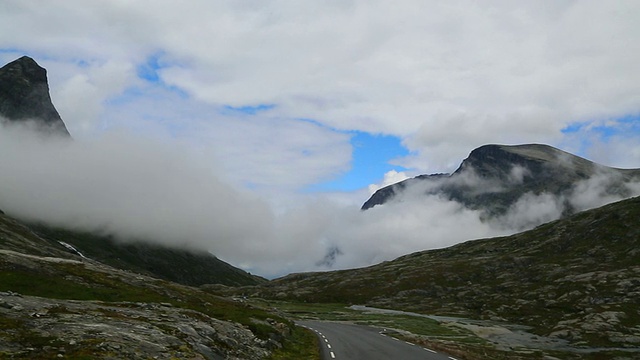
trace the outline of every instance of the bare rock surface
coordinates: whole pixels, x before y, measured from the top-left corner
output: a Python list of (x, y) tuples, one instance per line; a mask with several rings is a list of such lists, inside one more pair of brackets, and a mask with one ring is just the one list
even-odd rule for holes
[(18, 358), (48, 358), (87, 355), (97, 358), (110, 359), (173, 359), (261, 359), (267, 356), (266, 342), (256, 338), (251, 331), (236, 323), (215, 319), (196, 311), (174, 307), (169, 304), (124, 302), (116, 303), (107, 303), (96, 301), (57, 300), (23, 295), (11, 292), (0, 292), (0, 320), (6, 323), (15, 323), (20, 325), (4, 332), (0, 336), (0, 356), (9, 354)]

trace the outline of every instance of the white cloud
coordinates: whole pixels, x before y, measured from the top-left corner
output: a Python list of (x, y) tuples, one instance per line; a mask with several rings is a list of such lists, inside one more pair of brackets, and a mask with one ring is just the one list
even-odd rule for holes
[(405, 172), (399, 172), (395, 170), (391, 170), (384, 174), (383, 181), (379, 184), (370, 184), (368, 187), (369, 193), (372, 194), (381, 188), (400, 182), (409, 178)]
[[(431, 182), (418, 182), (398, 195), (395, 201), (361, 212), (359, 203), (340, 195), (322, 197), (317, 195), (296, 196), (285, 199), (277, 207), (262, 197), (232, 185), (229, 174), (211, 162), (206, 155), (177, 140), (161, 142), (138, 135), (122, 133), (107, 133), (90, 141), (47, 140), (32, 136), (19, 127), (0, 128), (0, 169), (0, 208), (12, 215), (78, 229), (106, 232), (186, 248), (211, 251), (223, 259), (258, 274), (271, 277), (297, 271), (326, 269), (321, 262), (332, 249), (338, 253), (331, 268), (347, 268), (368, 265), (420, 250), (445, 247), (467, 240), (509, 234), (559, 217), (569, 204), (579, 210), (604, 204), (619, 199), (608, 193), (609, 183), (604, 176), (596, 176), (577, 185), (573, 192), (559, 198), (546, 194), (523, 196), (505, 216), (494, 221), (484, 221), (481, 212), (467, 209), (459, 203), (425, 193), (441, 184), (442, 179)], [(501, 190), (473, 175), (460, 179), (465, 185), (480, 187), (485, 191)], [(636, 196), (640, 190), (638, 184), (629, 184), (628, 189)]]
[(293, 192), (308, 185), (322, 181), (347, 171), (350, 165), (352, 149), (349, 135), (335, 131), (313, 122), (273, 116), (267, 111), (252, 115), (230, 110), (184, 97), (170, 90), (149, 86), (137, 88), (133, 91), (136, 95), (115, 99), (111, 107), (111, 112), (102, 116), (102, 121), (112, 128), (127, 129), (146, 137), (154, 137), (183, 142), (223, 169), (227, 179), (237, 184), (257, 187), (259, 191), (288, 189)]
[(552, 194), (544, 193), (537, 195), (530, 193), (526, 193), (517, 200), (508, 210), (505, 214), (494, 221), (495, 225), (508, 229), (513, 232), (526, 230), (547, 222), (559, 219), (565, 210), (564, 197), (557, 197)]
[[(100, 122), (100, 118), (105, 110), (106, 100), (115, 95), (120, 93), (136, 79), (131, 63), (110, 61), (105, 63), (88, 66), (71, 66), (64, 72), (68, 74), (75, 74), (67, 78), (61, 79), (59, 83), (55, 82), (55, 86), (51, 90), (51, 96), (56, 107), (66, 123), (71, 134), (77, 138), (86, 137), (104, 129), (105, 125)], [(48, 76), (51, 77), (51, 71)]]
[[(588, 1), (574, 2), (540, 1), (528, 3), (454, 1), (450, 2), (422, 1), (315, 1), (302, 3), (284, 0), (264, 2), (224, 2), (194, 1), (189, 6), (171, 1), (103, 2), (89, 4), (83, 1), (32, 4), (19, 1), (3, 2), (0, 17), (0, 47), (25, 50), (49, 58), (55, 58), (60, 65), (52, 63), (51, 72), (58, 71), (63, 61), (86, 60), (89, 68), (113, 62), (123, 69), (134, 69), (150, 55), (161, 51), (170, 65), (158, 71), (165, 83), (179, 87), (195, 98), (217, 105), (277, 104), (273, 115), (285, 118), (311, 118), (333, 128), (399, 135), (414, 154), (405, 162), (424, 172), (446, 171), (472, 148), (485, 143), (544, 142), (558, 145), (564, 140), (560, 130), (573, 122), (638, 113), (640, 88), (632, 75), (640, 58), (640, 29), (636, 26), (640, 3), (633, 1)], [(80, 83), (103, 88), (89, 103), (116, 95), (123, 87), (85, 79)], [(99, 108), (82, 108), (82, 117), (69, 116), (69, 128), (83, 129)], [(60, 103), (69, 104), (79, 95), (60, 91)], [(66, 73), (68, 85), (77, 74)], [(90, 88), (86, 96), (97, 90)]]
[(497, 233), (481, 222), (474, 211), (465, 210), (458, 204), (433, 197), (410, 203), (361, 212), (359, 207), (321, 198), (307, 198), (292, 207), (276, 211), (264, 200), (228, 184), (226, 175), (178, 143), (167, 144), (121, 133), (107, 134), (92, 141), (43, 140), (32, 136), (19, 126), (0, 130), (0, 151), (5, 155), (0, 160), (0, 208), (12, 215), (78, 229), (104, 232), (182, 247), (211, 251), (223, 259), (245, 267), (255, 273), (270, 276), (296, 271), (318, 269), (318, 263), (329, 249), (336, 248), (344, 254), (337, 257), (335, 266), (340, 268), (366, 265), (425, 248), (447, 246), (465, 239)]

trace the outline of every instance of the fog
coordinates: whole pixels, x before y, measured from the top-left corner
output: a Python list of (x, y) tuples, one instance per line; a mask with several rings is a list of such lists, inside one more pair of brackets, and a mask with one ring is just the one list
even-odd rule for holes
[[(256, 274), (271, 278), (292, 272), (348, 268), (370, 265), (416, 251), (449, 246), (463, 241), (513, 233), (559, 217), (569, 204), (581, 210), (620, 199), (607, 193), (607, 177), (602, 174), (580, 184), (566, 197), (556, 198), (547, 194), (523, 196), (506, 215), (491, 222), (482, 222), (480, 212), (467, 209), (458, 203), (435, 196), (423, 196), (426, 185), (410, 187), (392, 202), (361, 212), (360, 207), (366, 198), (357, 203), (347, 203), (320, 196), (297, 195), (299, 199), (285, 209), (278, 207), (277, 211), (268, 197), (230, 182), (211, 160), (179, 141), (154, 140), (117, 132), (106, 133), (98, 138), (83, 141), (43, 138), (19, 126), (0, 130), (0, 209), (15, 217), (81, 230), (112, 234), (123, 240), (140, 239), (186, 249), (209, 251), (222, 259)], [(629, 189), (635, 195), (640, 192), (639, 184), (628, 184)], [(514, 181), (521, 179), (523, 170), (514, 168)], [(470, 176), (462, 180), (469, 185), (481, 180)], [(484, 189), (500, 190), (483, 183)]]

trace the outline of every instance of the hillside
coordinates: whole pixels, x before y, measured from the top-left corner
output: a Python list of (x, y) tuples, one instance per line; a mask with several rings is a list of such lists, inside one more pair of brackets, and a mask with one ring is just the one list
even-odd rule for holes
[(264, 278), (250, 274), (223, 261), (208, 252), (200, 251), (191, 251), (174, 247), (163, 246), (146, 241), (131, 239), (118, 239), (112, 236), (95, 234), (58, 228), (54, 228), (42, 224), (30, 226), (39, 236), (46, 239), (69, 244), (79, 252), (85, 256), (116, 268), (123, 269), (186, 285), (197, 286), (208, 284), (221, 284), (229, 286), (255, 285), (267, 281)]
[[(50, 227), (43, 224), (27, 224), (6, 215), (0, 215), (0, 248), (32, 255), (78, 259), (80, 254), (89, 259), (121, 269), (187, 285), (196, 286), (207, 284), (221, 284), (230, 286), (253, 285), (265, 282), (264, 278), (252, 275), (225, 262), (206, 252), (192, 252), (187, 250), (157, 245), (147, 242), (122, 239), (118, 241), (110, 236)], [(23, 234), (18, 238), (16, 234)]]
[[(369, 198), (362, 206), (363, 211), (401, 198), (405, 193), (409, 196), (418, 196), (430, 194), (438, 194), (462, 204), (471, 209), (483, 211), (486, 217), (506, 214), (511, 207), (526, 194), (533, 195), (548, 194), (558, 197), (570, 198), (577, 185), (590, 179), (597, 178), (601, 183), (599, 197), (616, 196), (621, 199), (636, 195), (626, 184), (631, 181), (640, 181), (640, 169), (617, 169), (598, 164), (547, 145), (536, 144), (512, 145), (486, 145), (473, 150), (453, 174), (422, 175), (380, 189)], [(565, 213), (570, 214), (581, 210), (569, 201), (565, 201)]]
[[(69, 252), (66, 247), (54, 240), (34, 233), (27, 225), (0, 213), (0, 330), (0, 359), (47, 359), (56, 358), (79, 359), (99, 358), (108, 359), (268, 359), (275, 353), (292, 354), (289, 349), (302, 341), (307, 348), (313, 350), (313, 336), (295, 327), (291, 321), (277, 314), (241, 302), (212, 295), (200, 289), (109, 266), (97, 261)], [(176, 267), (186, 264), (175, 262)]]
[(419, 252), (366, 268), (329, 272), (292, 274), (251, 290), (254, 296), (310, 302), (339, 302), (405, 310), (428, 314), (449, 315), (479, 319), (491, 319), (530, 326), (536, 334), (567, 340), (577, 347), (638, 347), (640, 343), (640, 230), (640, 198), (632, 198), (540, 226), (530, 231), (507, 237), (470, 241), (449, 248)]

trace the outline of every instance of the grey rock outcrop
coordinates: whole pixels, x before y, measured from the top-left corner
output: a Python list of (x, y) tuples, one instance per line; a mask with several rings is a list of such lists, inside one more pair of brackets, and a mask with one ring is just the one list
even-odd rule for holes
[(9, 63), (0, 69), (0, 117), (4, 118), (6, 122), (26, 124), (33, 126), (40, 132), (70, 137), (69, 133), (58, 112), (53, 105), (49, 92), (46, 69), (38, 65), (35, 60), (26, 55), (14, 61)]
[(114, 303), (52, 299), (22, 295), (12, 292), (0, 292), (0, 317), (13, 326), (0, 337), (0, 359), (4, 355), (15, 359), (56, 358), (148, 359), (201, 359), (206, 360), (229, 359), (265, 359), (269, 354), (265, 342), (255, 337), (250, 331), (239, 324), (213, 318), (196, 311), (174, 307), (169, 304), (122, 302)]

